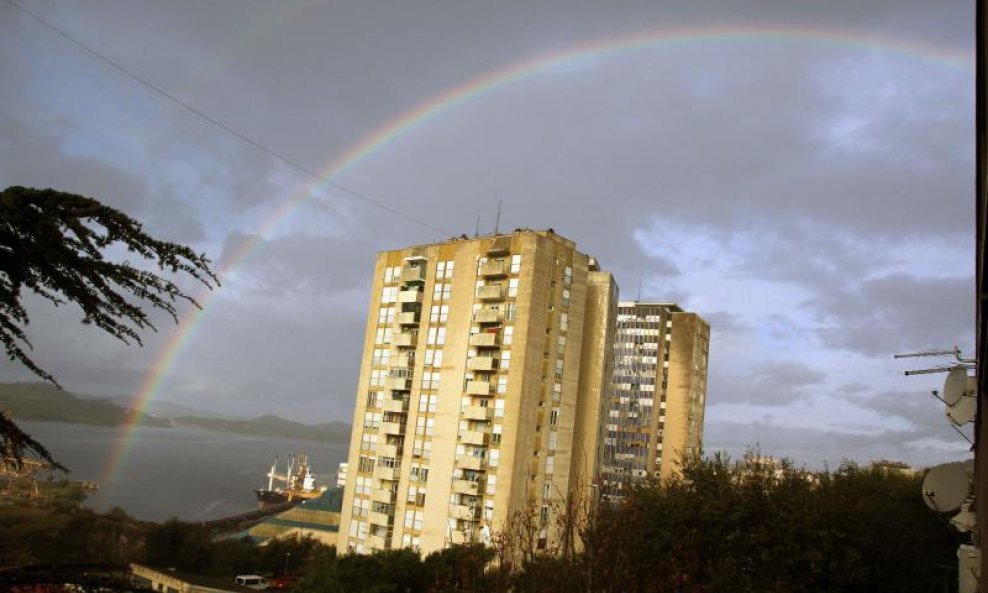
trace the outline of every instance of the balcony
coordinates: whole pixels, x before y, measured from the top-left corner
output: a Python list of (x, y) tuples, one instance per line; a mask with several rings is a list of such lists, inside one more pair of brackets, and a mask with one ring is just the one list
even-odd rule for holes
[(418, 336), (418, 331), (412, 331), (410, 332), (400, 332), (393, 335), (393, 344), (397, 347), (415, 347)]
[(497, 359), (491, 357), (482, 356), (478, 357), (474, 357), (467, 360), (467, 369), (474, 371), (482, 371), (491, 372), (497, 370)]
[(471, 532), (458, 530), (455, 530), (450, 533), (451, 543), (455, 545), (466, 544), (474, 542)]
[(451, 504), (449, 516), (459, 520), (470, 521), (477, 521), (480, 517), (480, 506), (470, 506)]
[(382, 400), (381, 407), (384, 412), (400, 413), (407, 413), (407, 402), (401, 399), (385, 398)]
[(374, 477), (380, 480), (393, 481), (397, 481), (399, 478), (399, 469), (394, 467), (376, 466), (374, 472)]
[(510, 253), (511, 246), (511, 242), (510, 238), (504, 237), (493, 239), (487, 248), (486, 253), (490, 255), (502, 255)]
[(456, 467), (476, 471), (482, 470), (484, 465), (484, 459), (470, 455), (464, 455), (457, 458), (455, 462)]
[[(488, 285), (486, 286), (482, 286), (477, 289), (477, 298), (487, 301), (500, 300), (504, 300), (504, 293), (502, 285)], [(399, 301), (401, 296), (402, 293), (399, 293)]]
[(383, 488), (379, 488), (372, 491), (371, 497), (372, 501), (387, 504), (393, 504), (395, 498), (394, 493), (389, 489)]
[(462, 418), (485, 421), (491, 418), (491, 408), (482, 406), (467, 406), (461, 409)]
[(423, 282), (425, 279), (425, 266), (405, 266), (400, 273), (400, 281), (404, 283), (409, 282)]
[(383, 513), (377, 512), (370, 512), (368, 518), (369, 522), (372, 524), (384, 527), (388, 527), (390, 523), (390, 519), (389, 515)]
[(467, 431), (461, 431), (458, 436), (458, 440), (463, 443), (472, 445), (485, 446), (488, 441), (487, 435), (482, 432), (465, 430)]
[(412, 382), (410, 378), (404, 377), (393, 377), (389, 379), (389, 389), (399, 391), (410, 391)]
[(481, 265), (479, 272), (479, 275), (485, 277), (494, 277), (507, 275), (508, 271), (508, 267), (504, 261), (488, 261)]
[(412, 303), (416, 303), (421, 304), (423, 297), (423, 292), (418, 290), (403, 290), (398, 292), (398, 302), (403, 304)]
[(380, 550), (384, 550), (388, 549), (387, 544), (387, 539), (385, 536), (375, 535), (369, 535), (366, 540), (368, 546), (374, 549)]
[(400, 457), (401, 453), (399, 449), (398, 445), (392, 444), (378, 444), (376, 453), (381, 457), (396, 458)]
[(484, 332), (470, 335), (469, 344), (470, 346), (479, 347), (497, 347), (499, 342), (499, 337), (498, 333), (492, 332)]
[(399, 325), (404, 326), (417, 326), (419, 323), (419, 312), (413, 311), (406, 311), (398, 314), (397, 319)]
[(390, 369), (396, 369), (405, 370), (410, 372), (414, 365), (415, 357), (413, 352), (411, 353), (403, 353), (390, 357)]
[(503, 318), (503, 313), (498, 309), (488, 308), (486, 309), (480, 309), (473, 314), (473, 322), (484, 324), (489, 323), (500, 323)]
[(468, 381), (466, 391), (470, 395), (475, 395), (488, 396), (492, 394), (492, 384), (487, 381)]
[(404, 434), (404, 425), (399, 423), (391, 422), (382, 422), (379, 430), (381, 434), (392, 435), (400, 435)]
[(452, 487), (453, 492), (473, 496), (477, 496), (481, 495), (481, 484), (476, 481), (457, 479), (458, 480), (453, 480)]

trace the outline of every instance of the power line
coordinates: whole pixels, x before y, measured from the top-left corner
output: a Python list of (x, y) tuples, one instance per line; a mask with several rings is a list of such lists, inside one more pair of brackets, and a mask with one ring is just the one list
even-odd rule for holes
[(392, 214), (431, 230), (446, 234), (452, 234), (451, 232), (427, 223), (377, 200), (330, 179), (310, 169), (239, 131), (218, 120), (159, 86), (135, 73), (77, 39), (65, 31), (12, 0), (6, 0), (7, 3), (66, 40), (124, 75), (229, 134), (263, 152), (273, 158), (305, 174), (323, 182), (351, 196)]

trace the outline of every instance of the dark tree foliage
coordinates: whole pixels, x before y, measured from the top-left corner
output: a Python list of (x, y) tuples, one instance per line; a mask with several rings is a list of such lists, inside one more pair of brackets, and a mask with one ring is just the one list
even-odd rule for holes
[[(83, 323), (94, 325), (126, 343), (141, 343), (140, 331), (155, 328), (145, 307), (163, 311), (177, 321), (177, 304), (182, 301), (198, 306), (195, 300), (168, 278), (125, 261), (112, 261), (105, 256), (108, 249), (122, 248), (139, 260), (149, 260), (161, 271), (170, 274), (187, 274), (210, 289), (219, 283), (205, 255), (196, 253), (188, 247), (156, 239), (145, 233), (139, 223), (125, 214), (88, 197), (47, 189), (37, 189), (14, 186), (0, 192), (0, 339), (9, 358), (21, 363), (38, 376), (57, 385), (54, 376), (34, 362), (27, 351), (32, 348), (24, 329), (31, 321), (22, 301), (25, 291), (33, 292), (55, 305), (74, 303), (83, 310)], [(23, 452), (28, 451), (54, 463), (45, 448), (25, 434), (5, 416), (0, 419), (0, 457), (18, 463)]]

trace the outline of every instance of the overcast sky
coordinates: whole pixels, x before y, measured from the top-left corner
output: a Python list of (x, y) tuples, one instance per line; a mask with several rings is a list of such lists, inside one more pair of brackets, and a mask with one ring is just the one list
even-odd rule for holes
[[(453, 236), (493, 227), (498, 200), (503, 200), (502, 229), (553, 227), (614, 272), (625, 297), (675, 300), (712, 323), (705, 449), (738, 452), (750, 444), (811, 466), (885, 457), (922, 465), (965, 457), (968, 445), (948, 424), (929, 391), (942, 386), (942, 375), (905, 378), (902, 371), (942, 361), (893, 361), (892, 354), (938, 347), (973, 349), (974, 136), (973, 63), (973, 1), (725, 1), (403, 2), (261, 0), (16, 2), (139, 78), (309, 170), (319, 171), (394, 119), (489, 73), (569, 48), (650, 32), (752, 29), (796, 34), (656, 43), (564, 60), (450, 106), (362, 158), (333, 181), (446, 233), (391, 214), (286, 165), (113, 68), (6, 2), (0, 0), (0, 185), (50, 187), (95, 197), (140, 219), (150, 233), (206, 251), (222, 269), (242, 244), (262, 234), (264, 244), (230, 273), (201, 316), (182, 315), (194, 328), (162, 383), (159, 398), (209, 410), (246, 415), (272, 413), (304, 421), (351, 420), (374, 253)], [(30, 301), (34, 357), (72, 391), (111, 396), (135, 393), (178, 328), (164, 319), (142, 348), (127, 347), (79, 323), (79, 310)], [(0, 381), (33, 379), (22, 367), (3, 361)], [(282, 222), (268, 225), (299, 194), (310, 198)]]

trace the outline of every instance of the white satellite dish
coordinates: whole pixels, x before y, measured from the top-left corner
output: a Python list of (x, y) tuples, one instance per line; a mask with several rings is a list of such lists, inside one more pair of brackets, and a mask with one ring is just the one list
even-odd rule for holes
[(946, 407), (946, 415), (953, 424), (957, 426), (961, 426), (973, 420), (977, 411), (977, 398), (972, 395), (964, 395), (954, 404)]
[(953, 406), (963, 397), (968, 393), (968, 377), (966, 369), (962, 366), (955, 366), (949, 372), (945, 380), (942, 396), (943, 399), (948, 406)]
[(938, 465), (930, 469), (924, 478), (922, 485), (922, 496), (925, 504), (934, 511), (945, 513), (957, 510), (968, 497), (970, 492), (970, 481), (967, 469), (964, 463), (956, 462)]
[(964, 533), (972, 531), (977, 526), (976, 516), (975, 512), (971, 509), (971, 504), (969, 500), (962, 504), (962, 505), (959, 513), (949, 520), (950, 522), (959, 532)]

